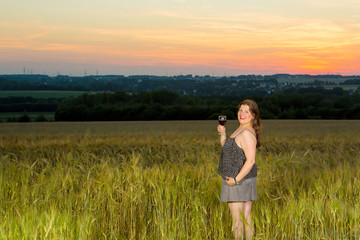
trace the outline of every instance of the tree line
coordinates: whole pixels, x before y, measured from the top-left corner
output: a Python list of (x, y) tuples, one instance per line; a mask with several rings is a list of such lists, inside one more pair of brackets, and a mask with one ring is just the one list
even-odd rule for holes
[(22, 97), (14, 97), (10, 97), (0, 98), (0, 112), (24, 112), (22, 111), (29, 112), (55, 112), (57, 109), (58, 105), (61, 101), (63, 99), (55, 98), (44, 98)]
[(202, 77), (182, 76), (171, 77), (157, 76), (132, 76), (126, 77), (121, 75), (111, 76), (96, 76), (74, 77), (64, 76), (50, 77), (46, 75), (16, 75), (0, 76), (0, 90), (8, 91), (12, 90), (16, 90), (69, 91), (84, 91), (88, 92), (119, 91), (125, 91), (129, 93), (138, 93), (144, 91), (151, 91), (165, 89), (181, 94), (192, 95), (209, 96), (213, 95), (224, 96), (232, 95), (234, 96), (248, 92), (254, 95), (264, 95), (268, 92), (263, 88), (260, 89), (259, 85), (264, 82), (277, 88), (278, 82), (274, 79), (259, 80), (251, 79), (242, 79), (238, 77), (226, 77), (218, 78), (207, 76)]
[[(249, 98), (254, 100), (259, 104), (262, 119), (360, 119), (360, 93), (349, 94), (341, 88), (336, 88), (329, 90), (322, 88), (292, 88), (277, 94), (265, 95), (253, 95), (249, 92), (235, 96), (196, 96), (184, 95), (167, 90), (144, 91), (136, 93), (128, 93), (124, 91), (93, 93), (86, 93), (80, 96), (60, 99), (55, 98), (12, 97), (0, 98), (0, 112), (23, 112), (21, 119), (9, 118), (9, 121), (28, 121), (27, 113), (34, 112), (55, 112), (55, 121), (119, 121), (142, 120), (197, 120), (216, 119), (217, 115), (224, 114), (231, 119), (236, 119), (237, 106), (240, 101)], [(35, 121), (46, 120), (41, 115)]]
[[(37, 75), (0, 75), (0, 90), (36, 90), (75, 91), (95, 92), (112, 91), (125, 91), (131, 93), (138, 93), (144, 91), (151, 91), (163, 89), (169, 90), (184, 95), (215, 96), (237, 96), (245, 94), (253, 96), (262, 96), (285, 91), (294, 87), (298, 89), (304, 86), (317, 86), (336, 85), (341, 84), (330, 81), (335, 76), (320, 75), (315, 78), (310, 76), (305, 76), (304, 80), (292, 83), (282, 82), (278, 82), (277, 77), (282, 77), (277, 75), (271, 76), (257, 76), (253, 75), (221, 77), (201, 76), (184, 75), (168, 77), (164, 76), (136, 75), (127, 77), (120, 75), (88, 76), (79, 77), (60, 75), (53, 77), (45, 75)], [(360, 81), (359, 76), (354, 76), (350, 79), (338, 75), (336, 79), (343, 79), (342, 85), (352, 85), (359, 86), (352, 91), (360, 92)]]
[(55, 115), (55, 121), (120, 121), (143, 120), (197, 120), (212, 119), (221, 113), (229, 115), (230, 118), (235, 118), (236, 106), (229, 104), (233, 101), (225, 98), (217, 98), (194, 96), (186, 96), (166, 90), (157, 90), (150, 92), (143, 92), (132, 94), (124, 92), (88, 94), (84, 94), (78, 97), (65, 98), (59, 105)]
[(247, 98), (251, 98), (257, 102), (263, 119), (360, 119), (360, 93), (355, 93), (350, 95), (345, 92), (338, 93), (331, 91), (325, 92), (322, 90), (317, 93), (315, 88), (313, 92), (299, 93), (284, 93), (267, 96), (213, 97), (206, 97), (182, 95), (166, 90), (158, 90), (150, 92), (142, 92), (131, 94), (125, 92), (86, 94), (76, 97), (65, 98), (58, 106), (55, 116), (55, 121), (119, 121), (142, 120), (197, 120), (216, 119), (219, 114), (223, 114), (227, 115), (229, 119), (236, 119), (237, 106), (239, 102)]

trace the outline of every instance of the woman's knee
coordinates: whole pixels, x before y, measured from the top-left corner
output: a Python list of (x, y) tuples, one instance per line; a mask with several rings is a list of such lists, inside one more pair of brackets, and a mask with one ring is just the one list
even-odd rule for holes
[(244, 221), (240, 220), (239, 220), (235, 222), (233, 228), (234, 232), (242, 231), (244, 228)]
[(244, 215), (245, 219), (251, 219), (251, 203), (247, 205), (245, 205), (244, 210)]
[(244, 211), (244, 218), (247, 219), (251, 218), (251, 212), (250, 211), (246, 211), (245, 213)]

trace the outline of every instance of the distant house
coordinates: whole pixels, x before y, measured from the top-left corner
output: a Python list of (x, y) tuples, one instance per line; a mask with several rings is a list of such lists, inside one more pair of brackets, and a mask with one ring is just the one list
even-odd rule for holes
[(260, 84), (260, 88), (261, 87), (265, 88), (267, 85), (265, 82), (261, 82)]

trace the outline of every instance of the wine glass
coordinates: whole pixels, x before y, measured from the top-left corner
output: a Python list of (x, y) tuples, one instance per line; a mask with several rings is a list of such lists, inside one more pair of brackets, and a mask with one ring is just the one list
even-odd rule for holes
[(218, 117), (218, 121), (220, 125), (224, 126), (227, 120), (227, 116), (225, 115), (219, 115)]

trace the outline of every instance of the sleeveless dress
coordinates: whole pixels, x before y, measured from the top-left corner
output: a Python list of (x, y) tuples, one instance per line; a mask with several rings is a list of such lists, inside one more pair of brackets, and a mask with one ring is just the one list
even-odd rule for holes
[(229, 202), (250, 201), (257, 200), (257, 188), (256, 184), (257, 174), (257, 167), (255, 163), (252, 168), (248, 174), (240, 181), (238, 185), (230, 186), (226, 183), (225, 178), (228, 177), (235, 177), (240, 171), (246, 160), (245, 154), (242, 148), (237, 145), (235, 138), (244, 131), (247, 130), (251, 132), (255, 135), (255, 133), (249, 129), (245, 129), (232, 138), (227, 138), (223, 147), (219, 164), (218, 169), (218, 173), (223, 177), (223, 181), (221, 191), (220, 202)]

